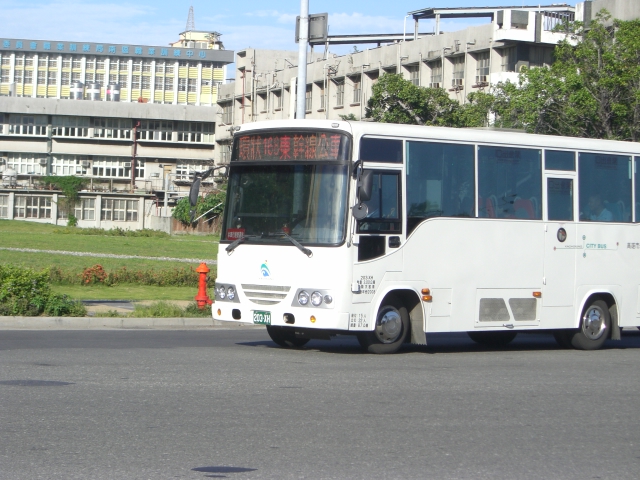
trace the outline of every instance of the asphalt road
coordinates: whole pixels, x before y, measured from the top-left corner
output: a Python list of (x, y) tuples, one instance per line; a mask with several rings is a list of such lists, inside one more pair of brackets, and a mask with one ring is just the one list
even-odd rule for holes
[(275, 348), (261, 328), (240, 330), (140, 331), (0, 331), (0, 479), (190, 479), (223, 478), (242, 480), (269, 478), (376, 479), (381, 478), (478, 479), (637, 479), (640, 473), (640, 332), (625, 333), (622, 342), (610, 342), (607, 349), (595, 352), (560, 350), (552, 339), (542, 335), (520, 335), (508, 349), (500, 351), (477, 347), (463, 335), (430, 336), (430, 346), (408, 348), (393, 356), (364, 355), (349, 336), (329, 342), (313, 341), (303, 351)]

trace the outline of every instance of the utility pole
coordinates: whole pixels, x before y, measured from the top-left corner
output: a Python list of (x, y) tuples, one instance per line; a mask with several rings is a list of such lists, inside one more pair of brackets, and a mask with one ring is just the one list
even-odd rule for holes
[(300, 24), (299, 41), (299, 47), (298, 70), (296, 116), (297, 119), (304, 119), (306, 112), (306, 96), (307, 74), (307, 47), (309, 39), (309, 0), (301, 0)]

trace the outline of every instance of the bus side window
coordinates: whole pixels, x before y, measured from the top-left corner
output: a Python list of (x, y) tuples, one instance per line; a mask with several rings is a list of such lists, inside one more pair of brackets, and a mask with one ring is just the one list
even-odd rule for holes
[(407, 193), (406, 209), (407, 213), (407, 228), (409, 233), (419, 224), (426, 219), (434, 217), (475, 217), (475, 172), (474, 147), (470, 145), (462, 145), (426, 142), (407, 141), (406, 187)]
[(540, 150), (507, 147), (478, 146), (478, 197), (486, 199), (484, 205), (480, 204), (479, 216), (493, 218), (505, 218), (539, 220), (543, 219), (540, 207), (542, 195), (542, 154)]
[(371, 197), (369, 201), (365, 202), (368, 208), (368, 212), (367, 217), (358, 223), (358, 233), (400, 233), (401, 229), (400, 200), (400, 185), (398, 172), (375, 172), (373, 175), (373, 185)]
[(579, 182), (580, 220), (585, 221), (610, 222), (631, 222), (632, 187), (631, 170), (632, 172), (631, 157), (605, 154), (579, 152)]
[(374, 162), (401, 163), (403, 162), (402, 140), (368, 137), (363, 137), (360, 142), (360, 159), (365, 161)]
[(573, 179), (551, 178), (547, 178), (547, 215), (549, 221), (573, 221)]

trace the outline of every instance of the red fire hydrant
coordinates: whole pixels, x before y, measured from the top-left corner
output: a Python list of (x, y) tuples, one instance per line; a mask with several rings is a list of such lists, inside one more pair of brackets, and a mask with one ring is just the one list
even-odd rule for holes
[(197, 303), (199, 309), (204, 309), (206, 305), (210, 305), (214, 302), (208, 297), (206, 287), (207, 275), (210, 271), (205, 263), (201, 263), (195, 271), (200, 274), (199, 281), (199, 287), (198, 294), (194, 297)]

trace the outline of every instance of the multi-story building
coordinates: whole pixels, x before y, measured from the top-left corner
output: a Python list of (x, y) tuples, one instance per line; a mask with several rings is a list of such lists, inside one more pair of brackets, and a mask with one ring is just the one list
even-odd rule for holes
[[(16, 219), (23, 218), (55, 223), (66, 222), (63, 212), (57, 208), (56, 194), (38, 188), (38, 180), (46, 175), (68, 176), (72, 175), (86, 178), (86, 188), (83, 192), (78, 217), (80, 226), (140, 228), (160, 225), (155, 217), (167, 216), (177, 197), (186, 195), (193, 171), (203, 171), (213, 164), (215, 124), (212, 109), (186, 105), (167, 105), (115, 102), (101, 102), (2, 97), (0, 101), (0, 170), (3, 174), (0, 190), (0, 218)], [(124, 214), (109, 214), (107, 210), (121, 204), (129, 206)], [(36, 209), (43, 202), (46, 207)]]
[[(571, 37), (572, 31), (563, 31), (562, 26), (576, 20), (587, 21), (602, 8), (613, 9), (623, 19), (640, 18), (640, 5), (631, 6), (622, 0), (595, 0), (578, 4), (576, 8), (565, 4), (515, 7), (427, 8), (408, 13), (415, 20), (413, 31), (402, 34), (335, 37), (340, 43), (357, 42), (379, 43), (377, 47), (344, 55), (316, 55), (308, 59), (306, 89), (296, 87), (298, 52), (270, 51), (247, 49), (236, 52), (236, 81), (221, 86), (218, 97), (221, 114), (216, 132), (218, 147), (216, 161), (225, 163), (228, 159), (234, 126), (249, 122), (272, 119), (293, 118), (296, 110), (296, 91), (305, 95), (306, 117), (314, 119), (364, 118), (366, 105), (374, 84), (383, 73), (398, 73), (418, 86), (444, 88), (452, 98), (464, 103), (471, 92), (484, 91), (499, 82), (516, 81), (522, 68), (550, 65), (553, 51), (559, 41)], [(441, 32), (440, 20), (451, 18), (487, 18), (487, 23), (452, 32)], [(420, 33), (420, 23), (426, 20), (436, 25), (430, 34)], [(394, 42), (383, 45), (385, 39)]]
[[(218, 86), (225, 79), (225, 66), (233, 61), (233, 52), (220, 49), (219, 35), (214, 32), (212, 41), (176, 42), (176, 46), (148, 46), (102, 43), (33, 40), (0, 38), (0, 95), (21, 97), (66, 99), (73, 98), (82, 98), (105, 101), (118, 99), (125, 102), (147, 102), (151, 103), (201, 105), (210, 106), (216, 103)], [(181, 36), (191, 34), (184, 31)]]
[(224, 50), (217, 32), (182, 32), (178, 42), (166, 47), (16, 39), (0, 39), (0, 218), (23, 219), (53, 223), (66, 223), (65, 212), (58, 208), (58, 193), (42, 190), (38, 179), (45, 175), (73, 175), (86, 178), (86, 187), (76, 211), (80, 226), (139, 228), (168, 228), (168, 217), (177, 197), (186, 195), (192, 172), (207, 169), (214, 159), (217, 90), (225, 76), (226, 65), (233, 61), (233, 52)]

